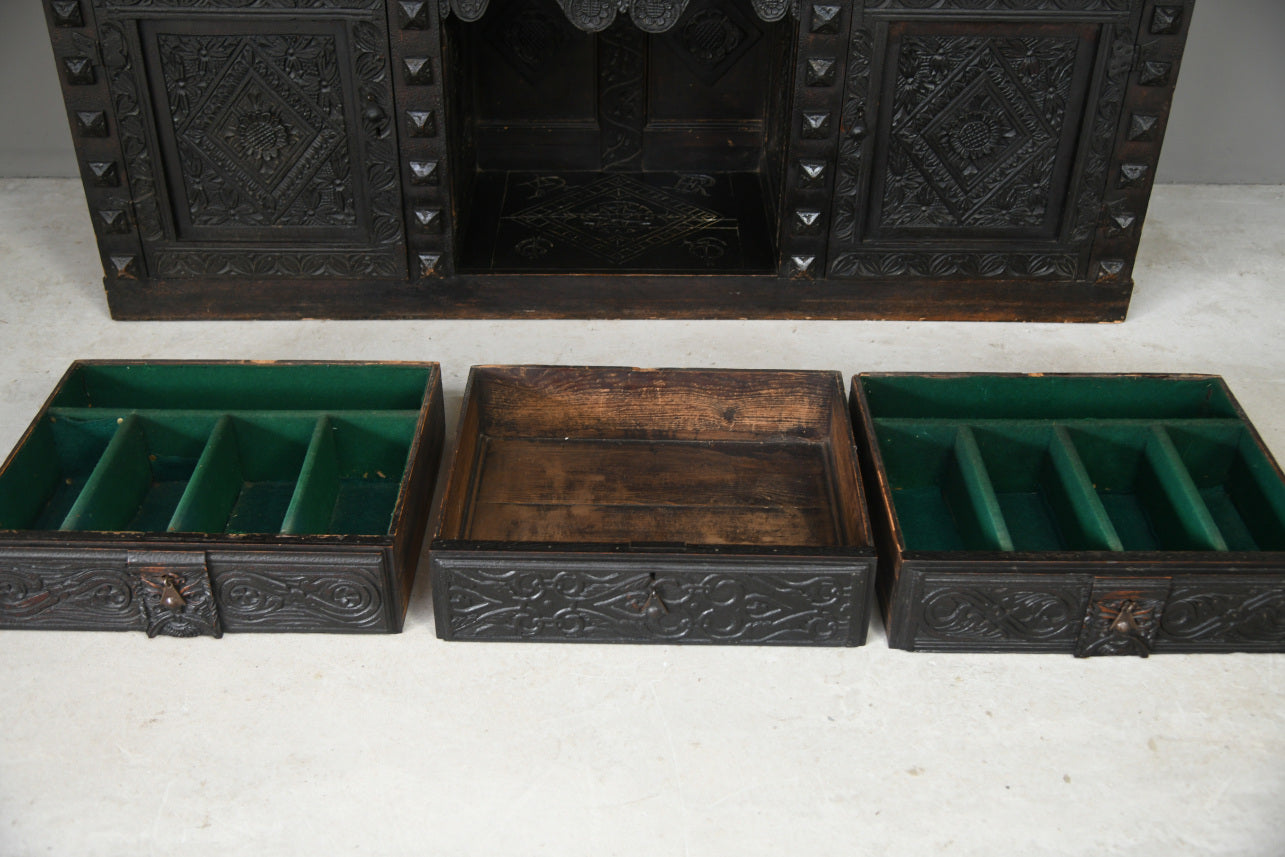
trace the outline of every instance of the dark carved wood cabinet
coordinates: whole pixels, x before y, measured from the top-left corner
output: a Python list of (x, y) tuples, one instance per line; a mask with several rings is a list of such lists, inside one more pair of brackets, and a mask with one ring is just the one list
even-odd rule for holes
[(775, 316), (1107, 320), (1123, 318), (1132, 288), (1132, 268), (1193, 4), (1190, 0), (650, 0), (385, 0), (43, 0), (115, 317), (121, 318), (359, 316)]

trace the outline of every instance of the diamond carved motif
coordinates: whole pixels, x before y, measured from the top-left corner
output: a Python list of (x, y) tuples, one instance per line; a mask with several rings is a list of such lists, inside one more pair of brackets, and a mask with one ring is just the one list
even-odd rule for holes
[(1054, 162), (1064, 129), (1079, 42), (1074, 37), (1012, 38), (908, 36), (901, 46), (882, 202), (881, 226), (893, 228), (954, 227), (985, 229), (1031, 229), (1043, 226), (1051, 202)]
[(741, 12), (731, 3), (720, 2), (701, 8), (691, 7), (665, 39), (678, 57), (707, 85), (713, 85), (730, 71), (760, 39), (761, 31), (755, 20)]
[(625, 175), (605, 175), (589, 184), (551, 195), (540, 202), (515, 214), (512, 218), (542, 237), (566, 243), (615, 264), (623, 264), (652, 248), (676, 241), (720, 222), (723, 216)]
[(576, 32), (558, 7), (548, 3), (516, 3), (486, 19), (486, 39), (495, 52), (528, 82), (536, 86), (550, 69), (556, 66), (558, 59)]
[(157, 38), (190, 216), (194, 226), (355, 226), (357, 218), (334, 37), (303, 35), (242, 36), (194, 36), (164, 34)]

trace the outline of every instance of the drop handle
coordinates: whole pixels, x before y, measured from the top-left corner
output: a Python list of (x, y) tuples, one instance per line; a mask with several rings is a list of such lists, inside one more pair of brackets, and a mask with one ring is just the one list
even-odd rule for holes
[(170, 611), (181, 611), (187, 602), (176, 584), (176, 579), (171, 576), (166, 576), (163, 580), (163, 584), (160, 597), (160, 602), (161, 606)]
[(1122, 605), (1119, 613), (1111, 625), (1112, 631), (1121, 635), (1139, 635), (1143, 632), (1136, 617), (1137, 606), (1135, 602), (1129, 601)]
[(658, 620), (663, 616), (668, 614), (669, 610), (659, 592), (655, 583), (653, 582), (649, 589), (647, 598), (638, 609), (649, 619)]

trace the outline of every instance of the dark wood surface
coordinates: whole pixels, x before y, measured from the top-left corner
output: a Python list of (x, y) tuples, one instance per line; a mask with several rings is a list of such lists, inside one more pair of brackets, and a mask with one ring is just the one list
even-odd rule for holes
[[(657, 5), (650, 35), (622, 16), (606, 27), (546, 0), (517, 0), (481, 6), (339, 0), (279, 16), (271, 0), (218, 0), (196, 7), (178, 0), (81, 0), (76, 16), (45, 0), (55, 55), (69, 70), (62, 83), (104, 264), (109, 305), (116, 318), (479, 317), (752, 317), (1120, 321), (1128, 308), (1132, 270), (1193, 4), (1136, 0), (934, 6), (854, 0), (807, 4), (771, 24), (783, 4), (721, 0)], [(736, 225), (736, 240), (680, 220), (674, 200), (586, 197), (580, 189), (616, 174), (671, 187)], [(546, 179), (532, 213), (510, 204), (511, 182), (486, 178), (515, 172)], [(702, 195), (737, 175), (751, 178), (726, 206)]]
[(456, 450), (430, 555), (439, 633), (444, 638), (843, 644), (861, 644), (873, 561), (863, 500), (852, 458), (840, 378), (832, 373), (548, 367), (473, 367)]

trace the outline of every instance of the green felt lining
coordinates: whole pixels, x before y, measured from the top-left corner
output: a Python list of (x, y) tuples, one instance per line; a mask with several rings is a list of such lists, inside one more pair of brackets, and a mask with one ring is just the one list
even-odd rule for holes
[(145, 410), (173, 409), (310, 411), (420, 410), (432, 371), (426, 366), (385, 364), (311, 364), (125, 363), (121, 364), (84, 364), (76, 367), (52, 403), (56, 407), (119, 408)]
[(887, 418), (1006, 419), (1076, 420), (1085, 418), (1166, 420), (1189, 418), (1236, 418), (1238, 414), (1221, 380), (1213, 377), (1174, 378), (1161, 376), (889, 375), (862, 375), (860, 380), (873, 416)]
[(418, 411), (300, 412), (137, 411), (120, 414), (92, 409), (50, 409), (0, 478), (0, 528), (149, 532), (331, 534), (387, 534), (419, 417)]
[(1052, 551), (1057, 550), (1127, 551), (1252, 551), (1285, 549), (1285, 485), (1241, 422), (1222, 418), (1163, 421), (1092, 419), (1057, 421), (1030, 419), (950, 420), (936, 416), (925, 419), (875, 417), (875, 427), (902, 531), (910, 550)]

